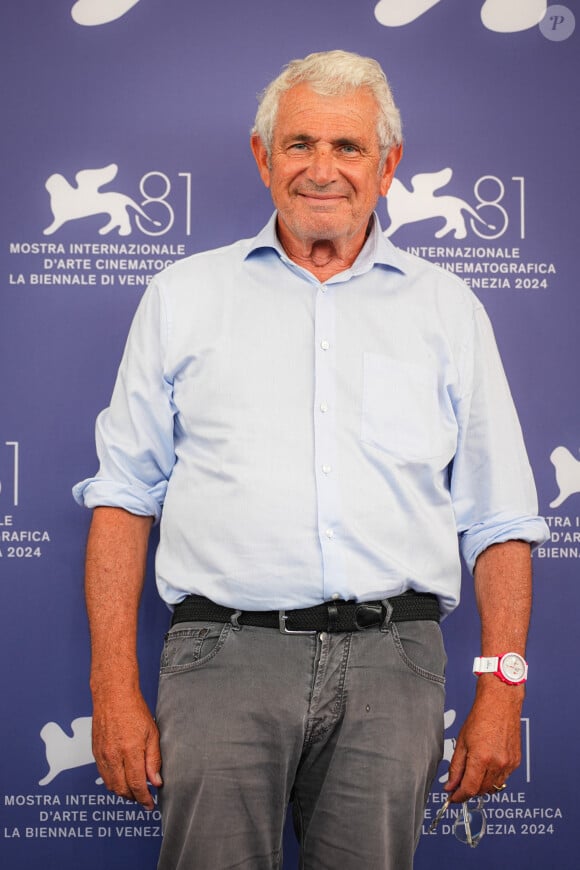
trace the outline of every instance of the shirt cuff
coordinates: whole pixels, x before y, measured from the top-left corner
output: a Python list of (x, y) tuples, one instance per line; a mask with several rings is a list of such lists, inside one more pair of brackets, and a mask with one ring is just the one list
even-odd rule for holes
[(461, 540), (461, 549), (463, 557), (470, 572), (473, 573), (476, 560), (480, 553), (493, 544), (502, 543), (512, 540), (520, 540), (531, 544), (533, 548), (542, 544), (549, 538), (550, 533), (546, 523), (542, 517), (522, 517), (510, 518), (497, 522), (490, 526), (484, 524), (478, 525), (463, 533)]
[(117, 507), (139, 516), (153, 516), (157, 524), (161, 516), (163, 503), (163, 498), (159, 499), (149, 491), (133, 485), (95, 478), (89, 478), (78, 483), (72, 489), (73, 497), (79, 505), (91, 508), (102, 506)]

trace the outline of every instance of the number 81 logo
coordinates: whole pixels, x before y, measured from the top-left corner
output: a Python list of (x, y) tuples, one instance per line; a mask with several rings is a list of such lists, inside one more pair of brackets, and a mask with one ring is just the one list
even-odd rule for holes
[[(139, 186), (140, 193), (143, 198), (139, 204), (151, 218), (155, 219), (158, 229), (152, 229), (151, 224), (143, 221), (137, 213), (135, 223), (144, 234), (151, 236), (161, 236), (169, 232), (175, 223), (176, 215), (175, 208), (170, 199), (174, 194), (170, 177), (161, 171), (150, 171), (141, 178)], [(185, 215), (185, 236), (191, 236), (192, 177), (190, 172), (181, 172), (176, 175), (184, 179), (183, 188), (177, 195), (182, 199), (181, 206)]]
[[(507, 230), (510, 223), (509, 214), (503, 204), (506, 194), (506, 188), (503, 182), (498, 176), (486, 175), (478, 179), (474, 186), (474, 193), (477, 203), (475, 209), (479, 218), (485, 218), (485, 225), (494, 232), (490, 233), (483, 230), (481, 220), (470, 219), (470, 226), (474, 233), (483, 239), (496, 239), (502, 236)], [(511, 177), (511, 181), (519, 186), (519, 235), (520, 239), (525, 239), (525, 180), (523, 176)]]

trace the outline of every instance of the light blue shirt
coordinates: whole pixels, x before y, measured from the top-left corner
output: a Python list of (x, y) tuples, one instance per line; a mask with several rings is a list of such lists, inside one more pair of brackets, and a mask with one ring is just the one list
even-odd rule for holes
[(488, 318), (476, 296), (456, 277), (394, 247), (382, 234), (376, 216), (369, 237), (353, 266), (323, 283), (289, 259), (276, 238), (275, 215), (256, 238), (189, 257), (156, 276), (141, 301), (130, 332), (110, 407), (99, 415), (96, 432), (100, 468), (97, 475), (74, 486), (75, 499), (88, 506), (106, 505), (162, 520), (155, 568), (160, 595), (171, 605), (193, 592), (239, 609), (286, 609), (310, 606), (332, 598), (381, 599), (411, 589), (438, 594), (444, 614), (458, 604), (460, 589), (459, 543), (470, 570), (482, 549), (513, 538), (540, 544), (549, 534), (543, 519), (538, 518), (535, 488), (521, 433)]

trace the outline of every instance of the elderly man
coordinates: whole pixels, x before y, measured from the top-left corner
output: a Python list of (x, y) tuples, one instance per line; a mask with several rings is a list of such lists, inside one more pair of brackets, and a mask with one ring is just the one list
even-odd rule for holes
[[(402, 152), (399, 116), (383, 73), (376, 61), (336, 50), (293, 61), (263, 93), (250, 145), (277, 211), (257, 237), (188, 258), (156, 277), (144, 296), (132, 326), (111, 404), (96, 424), (100, 472), (74, 489), (78, 500), (95, 509), (88, 542), (86, 590), (91, 629), (94, 753), (107, 787), (152, 808), (147, 781), (160, 788), (164, 830), (160, 869), (279, 868), (285, 809), (292, 800), (304, 869), (410, 868), (420, 830), (424, 804), (442, 752), (445, 654), (438, 622), (459, 603), (459, 545), (474, 576), (482, 629), (476, 700), (458, 739), (447, 788), (453, 802), (499, 789), (519, 762), (520, 715), (526, 668), (524, 656), (531, 597), (530, 545), (545, 538), (523, 442), (486, 314), (459, 280), (393, 247), (381, 232), (373, 208), (388, 190)], [(160, 596), (175, 609), (162, 660), (156, 724), (140, 695), (136, 648), (137, 614), (151, 523), (162, 519), (156, 570)]]

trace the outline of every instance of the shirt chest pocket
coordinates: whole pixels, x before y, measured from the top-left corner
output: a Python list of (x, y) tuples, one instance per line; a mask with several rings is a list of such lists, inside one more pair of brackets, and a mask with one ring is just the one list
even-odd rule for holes
[(363, 389), (361, 435), (362, 441), (408, 460), (421, 461), (449, 452), (449, 460), (453, 455), (456, 436), (456, 427), (451, 407), (439, 393), (436, 372), (414, 363), (396, 360), (372, 353), (365, 353), (363, 364)]

